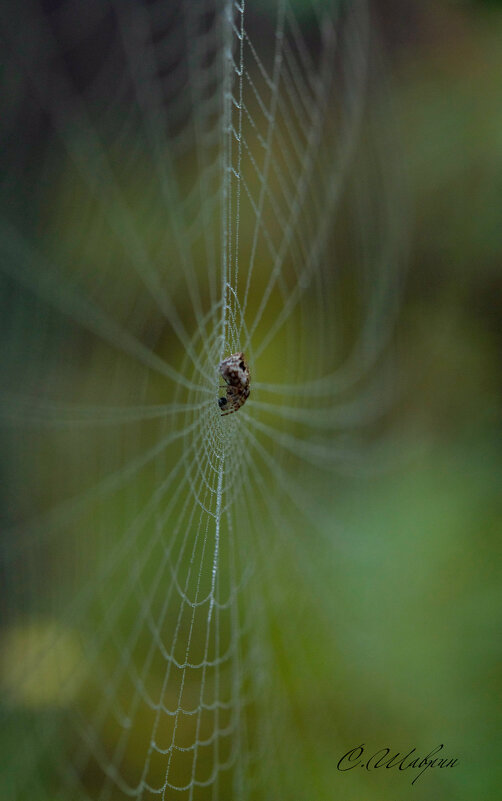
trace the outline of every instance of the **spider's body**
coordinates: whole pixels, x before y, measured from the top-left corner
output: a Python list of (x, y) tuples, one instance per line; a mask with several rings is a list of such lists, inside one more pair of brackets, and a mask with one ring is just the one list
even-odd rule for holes
[(249, 396), (250, 392), (250, 371), (244, 353), (238, 352), (228, 357), (220, 363), (219, 370), (226, 383), (226, 396), (219, 398), (218, 404), (222, 410), (222, 416), (235, 412), (243, 405)]

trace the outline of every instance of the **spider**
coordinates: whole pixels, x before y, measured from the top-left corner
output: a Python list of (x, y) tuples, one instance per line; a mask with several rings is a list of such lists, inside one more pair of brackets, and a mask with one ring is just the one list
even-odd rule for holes
[(219, 398), (218, 403), (221, 410), (222, 408), (222, 416), (236, 412), (245, 402), (249, 396), (250, 392), (250, 371), (244, 353), (238, 352), (228, 357), (221, 362), (219, 366), (219, 370), (226, 383), (226, 396)]

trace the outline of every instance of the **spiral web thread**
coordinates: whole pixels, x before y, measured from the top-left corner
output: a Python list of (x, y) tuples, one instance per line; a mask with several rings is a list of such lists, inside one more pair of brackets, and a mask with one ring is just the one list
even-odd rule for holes
[[(2, 714), (8, 731), (6, 799), (281, 798), (271, 682), (273, 659), (265, 606), (273, 588), (273, 559), (283, 549), (295, 549), (294, 517), (308, 515), (309, 494), (301, 476), (327, 469), (359, 470), (358, 433), (382, 414), (388, 402), (374, 376), (395, 315), (400, 227), (392, 215), (389, 142), (371, 134), (378, 114), (367, 112), (373, 77), (378, 71), (366, 3), (286, 2), (274, 4), (99, 0), (33, 3), (0, 11), (6, 57), (2, 133), (7, 159), (2, 183), (1, 262), (4, 378), (0, 398), (6, 479), (4, 492)], [(251, 399), (236, 414), (220, 416), (220, 360), (242, 349), (251, 364)], [(339, 246), (337, 225), (350, 232)]]

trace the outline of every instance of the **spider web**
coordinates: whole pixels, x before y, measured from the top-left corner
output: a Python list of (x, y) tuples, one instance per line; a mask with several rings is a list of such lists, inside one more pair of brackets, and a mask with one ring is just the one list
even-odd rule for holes
[[(311, 524), (316, 489), (331, 469), (357, 473), (368, 461), (367, 429), (380, 419), (391, 401), (383, 359), (399, 296), (400, 220), (394, 209), (396, 183), (384, 92), (376, 90), (382, 71), (365, 2), (153, 2), (28, 0), (21, 10), (5, 5), (0, 16), (5, 65), (2, 126), (1, 303), (3, 376), (0, 405), (3, 454), (2, 647), (0, 670), (6, 775), (1, 797), (16, 799), (232, 799), (285, 797), (278, 766), (283, 758), (275, 729), (282, 701), (274, 681), (274, 640), (268, 608), (274, 605), (274, 564), (287, 552), (304, 560), (304, 531)], [(221, 359), (243, 350), (251, 370), (251, 398), (237, 413), (222, 417), (218, 405)]]

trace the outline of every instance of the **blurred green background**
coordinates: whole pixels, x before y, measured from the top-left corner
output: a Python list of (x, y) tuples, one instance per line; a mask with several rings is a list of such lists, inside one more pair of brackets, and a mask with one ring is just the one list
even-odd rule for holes
[[(409, 271), (396, 342), (398, 364), (407, 390), (395, 411), (394, 466), (341, 491), (332, 506), (319, 513), (319, 527), (334, 544), (330, 560), (324, 547), (305, 542), (304, 560), (319, 557), (311, 571), (296, 572), (305, 609), (284, 636), (283, 623), (290, 611), (277, 620), (277, 638), (295, 646), (295, 664), (289, 668), (295, 702), (292, 723), (309, 744), (307, 761), (292, 759), (286, 770), (293, 780), (288, 798), (355, 801), (499, 799), (502, 785), (500, 698), (502, 694), (501, 632), (502, 628), (500, 545), (502, 530), (501, 367), (502, 227), (502, 4), (491, 2), (381, 2), (383, 29), (390, 57), (392, 88), (413, 208)], [(429, 770), (411, 787), (413, 770), (337, 771), (336, 762), (347, 751), (364, 743), (367, 756), (385, 747), (406, 754), (413, 746), (421, 757), (442, 742), (445, 754), (459, 759), (454, 769)], [(319, 657), (319, 643), (329, 646)]]

